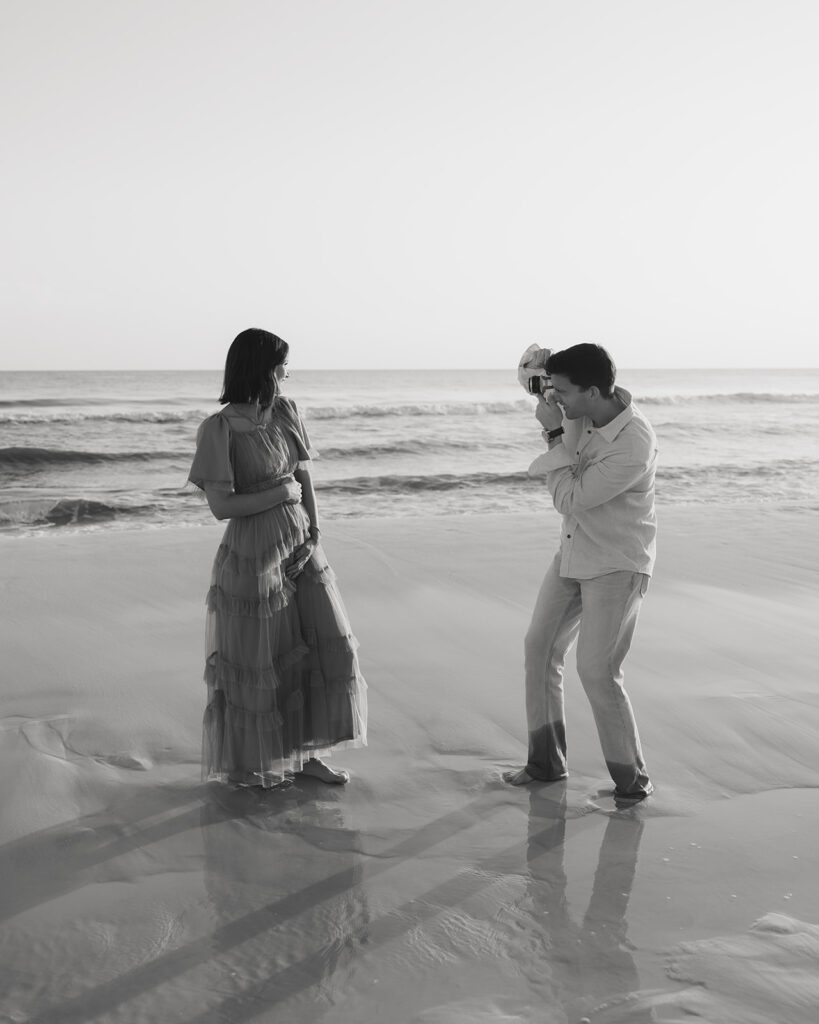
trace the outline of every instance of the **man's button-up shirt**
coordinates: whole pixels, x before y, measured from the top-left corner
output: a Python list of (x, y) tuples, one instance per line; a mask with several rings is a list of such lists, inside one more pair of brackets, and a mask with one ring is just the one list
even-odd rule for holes
[(657, 441), (650, 423), (633, 403), (629, 392), (617, 387), (615, 392), (626, 405), (625, 410), (603, 427), (595, 428), (589, 419), (569, 420), (564, 417), (562, 442), (537, 458), (529, 468), (529, 476), (545, 478), (556, 508), (563, 516), (560, 556), (560, 575), (568, 578), (587, 579), (621, 570), (652, 574), (656, 548), (656, 520), (654, 502)]

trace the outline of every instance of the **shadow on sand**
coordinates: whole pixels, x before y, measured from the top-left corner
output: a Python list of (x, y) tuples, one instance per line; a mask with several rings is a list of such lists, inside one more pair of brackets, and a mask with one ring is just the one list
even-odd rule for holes
[[(626, 913), (643, 825), (638, 815), (627, 812), (610, 817), (603, 837), (591, 898), (582, 922), (574, 923), (568, 914), (564, 860), (567, 815), (565, 784), (531, 788), (527, 835), (489, 856), (464, 864), (465, 869), (403, 906), (373, 920), (367, 909), (367, 882), (445, 842), (493, 813), (484, 795), (414, 831), (374, 857), (362, 854), (359, 834), (343, 827), (340, 808), (326, 800), (314, 807), (321, 785), (308, 781), (298, 788), (262, 799), (210, 786), (203, 805), (201, 788), (167, 789), (164, 810), (196, 803), (139, 828), (140, 797), (135, 798), (128, 829), (103, 818), (80, 822), (81, 835), (65, 833), (65, 855), (45, 894), (42, 890), (42, 861), (60, 838), (53, 829), (0, 850), (0, 865), (24, 872), (27, 857), (35, 865), (30, 878), (3, 908), (7, 914), (35, 904), (34, 879), (40, 884), (39, 900), (49, 899), (85, 883), (94, 866), (191, 828), (202, 829), (208, 868), (208, 893), (219, 915), (231, 918), (208, 933), (28, 1018), (31, 1024), (68, 1024), (95, 1019), (194, 969), (243, 953), (238, 949), (257, 937), (273, 940), (292, 920), (320, 908), (334, 917), (325, 945), (282, 966), (272, 956), (241, 990), (216, 1002), (184, 1023), (204, 1024), (219, 1020), (240, 1024), (328, 979), (365, 944), (369, 949), (394, 939), (481, 892), (509, 870), (510, 860), (524, 854), (533, 916), (532, 928), (542, 939), (544, 964), (549, 962), (557, 1001), (572, 1012), (618, 993), (626, 995), (640, 986), (626, 939)], [(286, 831), (327, 851), (321, 865), (336, 864), (339, 856), (350, 861), (344, 867), (259, 906), (253, 897), (259, 892), (254, 883), (244, 896), (237, 890), (235, 846), (213, 837), (226, 826), (247, 831), (260, 828), (279, 836)], [(573, 830), (600, 822), (595, 813), (573, 823)], [(157, 792), (146, 802), (156, 818)], [(566, 936), (572, 936), (571, 950), (565, 951)], [(254, 908), (241, 913), (243, 902)]]

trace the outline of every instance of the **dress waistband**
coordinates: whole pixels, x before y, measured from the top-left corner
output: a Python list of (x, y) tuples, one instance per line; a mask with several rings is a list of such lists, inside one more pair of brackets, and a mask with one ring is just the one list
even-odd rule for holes
[(287, 474), (281, 477), (272, 479), (267, 478), (252, 484), (248, 484), (241, 487), (235, 487), (234, 492), (238, 494), (244, 494), (257, 493), (272, 489), (294, 479), (292, 474)]

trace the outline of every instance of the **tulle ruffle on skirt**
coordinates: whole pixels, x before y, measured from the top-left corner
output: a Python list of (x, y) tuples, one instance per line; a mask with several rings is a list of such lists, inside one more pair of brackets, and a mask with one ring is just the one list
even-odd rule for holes
[(285, 570), (294, 552), (308, 537), (309, 520), (301, 505), (282, 505), (260, 515), (231, 519), (216, 556), (207, 600), (206, 659), (205, 679), (209, 696), (203, 723), (203, 778), (273, 786), (301, 768), (305, 760), (341, 746), (366, 745), (367, 689), (358, 665), (356, 641), (333, 574), (320, 545), (296, 582), (286, 579)]

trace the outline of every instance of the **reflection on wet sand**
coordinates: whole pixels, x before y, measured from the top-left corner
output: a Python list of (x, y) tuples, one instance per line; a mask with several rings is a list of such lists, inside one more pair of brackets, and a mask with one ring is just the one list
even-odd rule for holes
[[(414, 858), (445, 837), (455, 841), (464, 824), (459, 813), (437, 820), (434, 836), (425, 829), (389, 848), (392, 856), (371, 864), (362, 855), (361, 835), (345, 826), (343, 804), (317, 802), (313, 794), (299, 793), (275, 803), (261, 800), (259, 810), (236, 813), (245, 795), (237, 792), (207, 805), (202, 811), (208, 897), (216, 915), (208, 983), (232, 994), (211, 1004), (206, 1014), (188, 1019), (185, 1024), (204, 1024), (212, 1020), (274, 1019), (283, 1011), (291, 1022), (352, 1018), (353, 1010), (386, 1009), (383, 998), (394, 992), (396, 1020), (439, 1020), (449, 1020), (457, 1005), (445, 1001), (453, 964), (468, 952), (446, 923), (456, 919), (461, 934), (476, 911), (494, 935), (496, 964), (484, 964), (485, 1000), (525, 1013), (543, 1000), (570, 1022), (606, 1007), (630, 1024), (648, 1024), (656, 1019), (650, 1007), (637, 1007), (630, 998), (640, 990), (638, 972), (628, 946), (626, 912), (634, 880), (643, 822), (632, 811), (609, 816), (602, 838), (590, 899), (581, 921), (573, 920), (567, 898), (566, 825), (578, 816), (567, 808), (565, 784), (531, 790), (526, 835), (436, 884), (388, 911), (370, 912), (367, 890), (383, 872), (412, 871)], [(502, 886), (515, 853), (525, 859), (525, 909), (525, 941), (512, 926), (504, 942), (496, 884)], [(262, 907), (265, 919), (245, 941), (235, 942), (231, 922), (245, 930)], [(513, 960), (529, 985), (501, 987)], [(388, 987), (379, 998), (365, 988), (372, 977), (381, 976)], [(389, 978), (400, 959), (412, 997), (405, 984)], [(423, 944), (445, 956), (440, 964), (421, 954)], [(584, 815), (584, 829), (600, 824)], [(626, 1003), (629, 1017), (620, 1016)]]
[[(106, 849), (118, 861), (136, 851), (161, 884), (157, 899), (174, 887), (181, 898), (176, 931), (162, 947), (145, 951), (125, 969), (102, 970), (59, 998), (54, 991), (40, 993), (47, 1008), (28, 1018), (40, 1024), (64, 1024), (103, 1018), (120, 1011), (192, 1024), (263, 1022), (358, 1024), (369, 1019), (439, 1023), (487, 1018), (527, 1021), (535, 1009), (549, 1007), (544, 1019), (649, 1022), (655, 1017), (628, 998), (639, 990), (638, 974), (628, 946), (626, 916), (643, 825), (634, 811), (607, 818), (567, 806), (565, 785), (532, 787), (526, 821), (504, 793), (486, 792), (413, 830), (364, 834), (348, 825), (354, 812), (341, 793), (307, 781), (272, 794), (215, 786), (168, 795), (161, 822), (151, 815)], [(602, 837), (590, 898), (582, 921), (573, 920), (567, 896), (567, 851), (588, 845)], [(75, 855), (75, 868), (106, 861), (98, 845)], [(590, 870), (568, 862), (582, 886)], [(56, 881), (51, 894), (72, 888), (70, 878)], [(183, 806), (193, 797), (204, 797), (199, 807)]]
[[(231, 995), (214, 1003), (197, 1021), (226, 1020), (236, 1023), (257, 1018), (261, 1008), (272, 1015), (286, 1002), (289, 1021), (313, 1020), (329, 1003), (367, 933), (369, 915), (361, 878), (359, 833), (345, 826), (343, 804), (332, 798), (319, 799), (320, 784), (307, 783), (279, 792), (272, 801), (269, 794), (210, 787), (212, 797), (202, 808), (201, 822), (205, 856), (205, 887), (214, 915), (214, 938), (208, 984)], [(236, 942), (230, 924), (243, 928), (263, 908), (268, 921), (245, 941)], [(291, 901), (298, 907), (296, 927), (287, 908)]]
[[(590, 899), (581, 922), (572, 919), (567, 898), (567, 876), (565, 864), (567, 807), (565, 782), (531, 789), (530, 793), (529, 822), (526, 860), (534, 930), (542, 937), (544, 966), (549, 965), (554, 996), (570, 1021), (579, 1020), (604, 1004), (617, 1003), (640, 990), (639, 976), (628, 945), (626, 913), (635, 875), (639, 845), (644, 825), (637, 812), (623, 811), (610, 816), (602, 839)], [(632, 1008), (629, 1024), (645, 1024), (655, 1020), (651, 1008)]]

